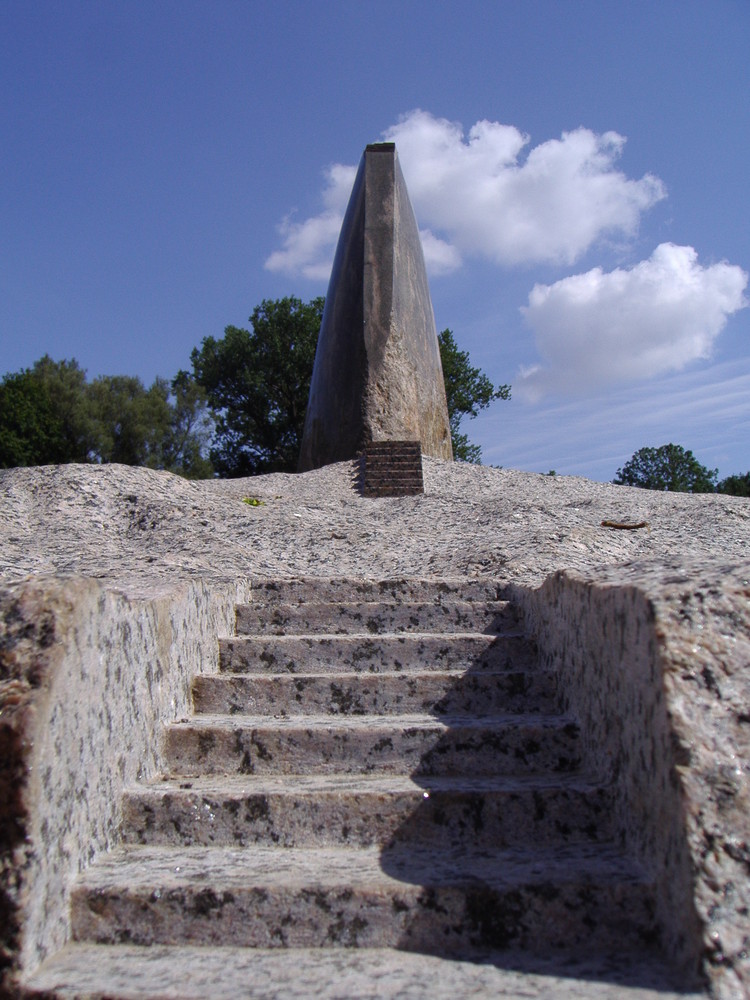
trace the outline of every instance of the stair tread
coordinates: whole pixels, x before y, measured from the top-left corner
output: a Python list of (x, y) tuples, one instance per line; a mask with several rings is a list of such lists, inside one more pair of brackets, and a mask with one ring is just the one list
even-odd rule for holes
[(416, 612), (421, 610), (440, 611), (445, 612), (448, 608), (466, 612), (484, 608), (489, 611), (508, 610), (514, 608), (513, 602), (505, 599), (490, 600), (486, 599), (465, 601), (453, 599), (440, 602), (432, 600), (421, 600), (415, 601), (392, 599), (379, 599), (373, 600), (357, 600), (353, 601), (333, 600), (307, 601), (301, 603), (293, 601), (282, 601), (268, 602), (252, 600), (236, 604), (236, 608), (265, 609), (282, 610), (287, 609), (298, 611), (302, 609), (363, 609), (372, 610), (380, 608), (385, 610), (406, 609)]
[(481, 716), (448, 714), (437, 716), (429, 714), (351, 715), (314, 714), (295, 716), (258, 716), (239, 714), (201, 714), (169, 724), (172, 729), (267, 729), (338, 729), (349, 730), (418, 729), (446, 731), (456, 729), (486, 730), (527, 726), (555, 729), (578, 725), (570, 716), (559, 714), (523, 713)]
[(281, 680), (293, 683), (298, 680), (322, 679), (338, 683), (346, 681), (367, 682), (373, 683), (394, 678), (410, 683), (420, 679), (431, 680), (446, 678), (459, 680), (475, 677), (485, 680), (495, 677), (501, 678), (519, 674), (535, 677), (545, 674), (555, 676), (556, 672), (546, 668), (507, 667), (503, 669), (485, 668), (480, 672), (462, 666), (453, 668), (441, 668), (428, 670), (416, 668), (407, 671), (386, 669), (371, 675), (358, 671), (344, 670), (334, 673), (318, 670), (301, 670), (292, 674), (288, 672), (267, 672), (255, 675), (236, 671), (222, 670), (218, 673), (195, 675), (201, 678), (201, 682), (209, 681), (238, 680), (266, 683)]
[(293, 956), (286, 950), (216, 946), (210, 947), (153, 945), (147, 948), (131, 945), (70, 944), (49, 958), (31, 977), (27, 985), (31, 990), (56, 991), (60, 999), (85, 996), (95, 1000), (197, 1000), (304, 1000), (314, 995), (319, 1000), (341, 1000), (342, 996), (371, 1000), (481, 1000), (487, 997), (540, 1000), (622, 1000), (625, 984), (628, 1000), (699, 1000), (702, 994), (675, 992), (667, 968), (651, 955), (622, 953), (612, 956), (560, 956), (544, 959), (506, 953), (483, 956), (484, 961), (470, 961), (385, 949), (295, 949)]
[(343, 795), (348, 793), (384, 795), (408, 792), (414, 792), (420, 795), (451, 794), (519, 793), (525, 791), (572, 790), (585, 792), (601, 789), (603, 785), (594, 779), (574, 773), (560, 774), (414, 777), (403, 775), (346, 774), (300, 775), (209, 775), (186, 779), (178, 776), (163, 776), (125, 790), (129, 795), (182, 794), (230, 795), (259, 794), (310, 795), (334, 793)]
[(516, 638), (521, 639), (525, 638), (522, 629), (509, 628), (500, 632), (456, 631), (448, 632), (424, 631), (386, 631), (374, 633), (370, 631), (338, 633), (334, 632), (312, 632), (308, 631), (286, 632), (282, 634), (260, 633), (251, 634), (239, 633), (225, 638), (219, 641), (249, 641), (259, 643), (274, 640), (289, 640), (310, 639), (329, 643), (344, 640), (351, 642), (360, 642), (364, 639), (373, 641), (388, 640), (408, 640), (412, 642), (427, 639), (444, 642), (450, 642), (468, 639), (473, 640), (482, 640), (486, 642), (498, 639)]
[(357, 889), (408, 884), (422, 887), (479, 884), (501, 889), (517, 885), (582, 882), (593, 885), (649, 882), (642, 868), (613, 845), (574, 843), (545, 848), (468, 849), (465, 845), (437, 850), (432, 846), (400, 844), (388, 848), (339, 846), (291, 848), (256, 845), (242, 847), (190, 846), (173, 847), (122, 846), (105, 855), (79, 876), (78, 889), (85, 892), (122, 891), (130, 893), (157, 890), (167, 891), (188, 885), (210, 887), (214, 891), (270, 886), (282, 890), (286, 887), (346, 886)]

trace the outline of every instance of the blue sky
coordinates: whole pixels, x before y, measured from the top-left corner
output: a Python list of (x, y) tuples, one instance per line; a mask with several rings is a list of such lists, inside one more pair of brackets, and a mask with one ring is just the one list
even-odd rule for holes
[(305, 300), (326, 292), (326, 272), (354, 168), (367, 142), (394, 138), (424, 239), (438, 329), (452, 327), (459, 343), (495, 381), (512, 383), (513, 395), (465, 426), (490, 464), (608, 480), (637, 448), (678, 442), (723, 476), (750, 469), (750, 309), (745, 307), (750, 259), (750, 2), (746, 0), (572, 0), (272, 2), (5, 1), (0, 7), (0, 372), (16, 371), (42, 356), (77, 359), (89, 374), (137, 374), (146, 382), (189, 366), (190, 349), (230, 324), (242, 326), (261, 299), (294, 294)]

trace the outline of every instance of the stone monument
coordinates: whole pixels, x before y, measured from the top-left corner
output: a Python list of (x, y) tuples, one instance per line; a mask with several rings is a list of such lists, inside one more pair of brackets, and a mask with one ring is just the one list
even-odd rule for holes
[(449, 419), (435, 324), (418, 228), (393, 142), (367, 145), (361, 160), (337, 246), (318, 343), (299, 462), (299, 472), (354, 458), (371, 442), (418, 441), (425, 455), (452, 460)]

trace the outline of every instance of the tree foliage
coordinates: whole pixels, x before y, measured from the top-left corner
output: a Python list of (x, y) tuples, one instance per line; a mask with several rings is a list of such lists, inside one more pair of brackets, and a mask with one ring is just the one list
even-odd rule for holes
[(147, 390), (139, 378), (128, 376), (100, 376), (88, 384), (85, 371), (73, 360), (55, 361), (46, 355), (29, 369), (6, 375), (0, 384), (0, 467), (24, 466), (73, 462), (118, 463), (164, 469), (194, 478), (202, 478), (212, 474), (211, 464), (204, 456), (213, 425), (203, 393), (186, 372), (180, 372), (170, 383), (159, 377)]
[(439, 333), (438, 337), (449, 415), (454, 458), (461, 461), (479, 463), (481, 455), (481, 447), (470, 443), (467, 435), (460, 433), (460, 423), (465, 416), (476, 417), (481, 409), (488, 407), (496, 399), (510, 399), (511, 386), (507, 385), (494, 386), (489, 377), (471, 365), (468, 352), (460, 350), (450, 329), (445, 329)]
[(732, 475), (720, 481), (716, 488), (718, 493), (743, 497), (750, 497), (750, 472), (743, 474), (738, 474)]
[(251, 330), (228, 326), (222, 339), (207, 338), (191, 354), (195, 380), (205, 389), (210, 406), (216, 415), (216, 432), (211, 453), (212, 462), (220, 475), (234, 477), (281, 471), (294, 471), (297, 466), (317, 342), (325, 300), (321, 296), (306, 304), (293, 296), (277, 300), (264, 300), (250, 316)]
[(662, 491), (701, 493), (715, 492), (718, 470), (711, 470), (700, 464), (691, 451), (684, 449), (680, 446), (671, 443), (657, 448), (642, 448), (633, 455), (617, 473), (614, 483)]

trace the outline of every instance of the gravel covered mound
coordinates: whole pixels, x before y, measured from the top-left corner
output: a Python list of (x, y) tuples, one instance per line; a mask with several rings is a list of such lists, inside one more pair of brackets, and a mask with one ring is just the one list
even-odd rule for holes
[[(425, 495), (392, 499), (364, 499), (357, 490), (357, 470), (353, 462), (339, 463), (303, 475), (277, 474), (244, 479), (191, 482), (165, 472), (122, 466), (67, 465), (0, 471), (0, 575), (9, 582), (31, 574), (91, 576), (128, 593), (146, 592), (187, 577), (228, 580), (243, 576), (445, 576), (484, 575), (534, 585), (559, 568), (586, 570), (637, 563), (658, 563), (667, 568), (737, 563), (746, 559), (750, 524), (750, 501), (727, 496), (660, 493), (571, 477), (559, 477), (425, 459)], [(648, 527), (628, 530), (602, 526), (601, 522), (648, 523)], [(261, 500), (260, 506), (243, 503), (244, 498)]]

